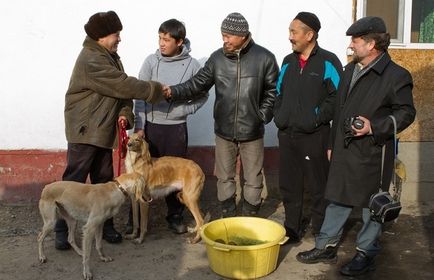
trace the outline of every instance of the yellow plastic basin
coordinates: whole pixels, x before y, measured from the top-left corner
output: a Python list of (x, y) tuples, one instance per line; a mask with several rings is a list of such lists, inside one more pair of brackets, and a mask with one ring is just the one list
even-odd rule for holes
[[(286, 241), (285, 230), (283, 226), (273, 221), (261, 218), (251, 217), (234, 217), (219, 219), (206, 224), (202, 227), (201, 236), (206, 244), (208, 258), (211, 269), (216, 273), (225, 277), (237, 279), (252, 279), (262, 277), (272, 272), (276, 269), (280, 245)], [(236, 240), (259, 241), (264, 243), (255, 245), (230, 245), (228, 244), (234, 236)]]

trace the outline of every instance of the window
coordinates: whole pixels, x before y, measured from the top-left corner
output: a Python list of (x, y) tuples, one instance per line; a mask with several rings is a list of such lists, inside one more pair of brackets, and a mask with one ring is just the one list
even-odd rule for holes
[(413, 0), (412, 10), (411, 31), (411, 43), (434, 43), (434, 0)]
[(360, 18), (366, 16), (378, 16), (384, 19), (388, 30), (391, 36), (391, 46), (418, 48), (434, 48), (434, 0), (384, 0), (380, 1), (376, 0), (358, 0), (357, 17)]

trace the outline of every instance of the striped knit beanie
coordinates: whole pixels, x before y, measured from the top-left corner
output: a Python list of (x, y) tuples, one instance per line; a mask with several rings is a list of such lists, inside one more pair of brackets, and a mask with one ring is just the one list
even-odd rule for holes
[(247, 36), (249, 33), (249, 27), (248, 23), (244, 17), (239, 13), (234, 12), (228, 15), (223, 21), (221, 27), (221, 32), (233, 35), (240, 36)]

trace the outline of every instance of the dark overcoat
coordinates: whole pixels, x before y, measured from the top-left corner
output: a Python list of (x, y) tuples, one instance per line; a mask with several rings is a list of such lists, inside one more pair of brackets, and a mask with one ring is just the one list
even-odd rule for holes
[[(338, 100), (333, 121), (331, 138), (332, 148), (331, 164), (325, 196), (328, 200), (346, 205), (367, 207), (370, 196), (379, 190), (380, 181), (382, 145), (386, 145), (386, 157), (383, 175), (383, 184), (387, 190), (389, 185), (393, 167), (393, 122), (389, 115), (393, 115), (396, 119), (398, 132), (409, 126), (414, 120), (416, 112), (414, 107), (412, 93), (412, 77), (408, 71), (392, 61), (387, 51), (376, 64), (359, 78), (350, 90), (350, 85), (355, 65), (352, 61), (345, 68), (342, 82), (338, 94)], [(350, 139), (349, 144), (346, 148), (344, 144), (345, 136), (344, 120), (356, 116), (363, 116), (371, 121), (372, 134)]]

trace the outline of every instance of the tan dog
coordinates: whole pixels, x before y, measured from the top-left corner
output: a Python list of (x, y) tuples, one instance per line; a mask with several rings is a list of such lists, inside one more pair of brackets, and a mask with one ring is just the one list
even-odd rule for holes
[[(198, 203), (205, 179), (205, 175), (199, 166), (193, 161), (184, 158), (167, 156), (151, 159), (147, 143), (137, 134), (132, 134), (129, 138), (127, 146), (127, 153), (125, 161), (126, 169), (127, 173), (137, 172), (143, 175), (145, 179), (146, 187), (149, 191), (152, 198), (157, 198), (164, 197), (174, 191), (179, 191), (178, 198), (190, 211), (195, 219), (196, 225), (194, 229), (189, 229), (189, 232), (195, 232), (196, 234), (194, 238), (189, 241), (196, 244), (200, 239), (200, 234), (199, 229), (205, 223), (200, 211)], [(139, 226), (140, 225), (140, 235), (134, 242), (142, 243), (147, 229), (149, 204), (145, 202), (139, 202), (140, 208), (140, 223), (139, 225), (137, 203), (132, 201), (133, 217), (133, 233), (125, 237), (130, 239), (137, 238)]]
[[(113, 260), (103, 253), (101, 241), (103, 225), (104, 221), (118, 213), (121, 206), (125, 200), (126, 196), (135, 197), (135, 200), (143, 201), (143, 195), (148, 201), (151, 195), (146, 191), (143, 177), (137, 173), (120, 175), (115, 181), (102, 184), (86, 184), (69, 181), (60, 181), (49, 184), (44, 187), (39, 203), (39, 208), (44, 224), (42, 230), (38, 236), (39, 260), (42, 264), (47, 261), (43, 251), (43, 243), (47, 234), (53, 230), (56, 220), (60, 217), (65, 219), (69, 229), (68, 241), (77, 253), (83, 257), (83, 275), (84, 279), (92, 279), (92, 274), (90, 270), (90, 260), (91, 248), (94, 237), (96, 242), (96, 246), (100, 259), (106, 263)], [(83, 227), (82, 250), (76, 245), (74, 234), (78, 220), (86, 223)]]

